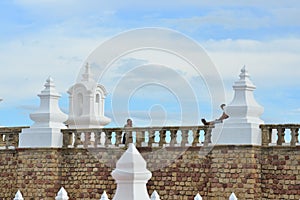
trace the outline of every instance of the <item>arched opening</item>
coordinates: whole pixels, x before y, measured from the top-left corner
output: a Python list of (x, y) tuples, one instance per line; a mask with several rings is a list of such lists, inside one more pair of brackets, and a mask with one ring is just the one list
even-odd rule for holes
[(96, 94), (96, 101), (95, 99), (96, 103), (100, 103), (100, 95), (98, 94)]
[(80, 93), (78, 93), (77, 96), (77, 103), (78, 103), (75, 109), (76, 109), (76, 114), (77, 116), (81, 116), (83, 112), (83, 95)]
[(96, 94), (95, 101), (95, 110), (96, 108), (95, 112), (97, 112), (94, 114), (99, 115), (100, 115), (101, 111), (100, 113), (100, 94)]

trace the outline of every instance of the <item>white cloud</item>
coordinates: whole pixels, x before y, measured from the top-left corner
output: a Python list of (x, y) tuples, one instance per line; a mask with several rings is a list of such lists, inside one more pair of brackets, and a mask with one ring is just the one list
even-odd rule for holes
[(210, 26), (211, 25), (224, 27), (225, 31), (233, 29), (257, 29), (266, 26), (266, 24), (270, 24), (271, 19), (267, 16), (257, 16), (255, 12), (251, 13), (251, 12), (240, 11), (238, 10), (219, 10), (213, 11), (203, 16), (195, 16), (184, 18), (167, 18), (161, 19), (162, 23), (169, 26), (173, 26), (181, 30), (188, 30), (188, 32), (193, 32), (201, 30), (202, 27)]
[(52, 37), (48, 35), (41, 35), (43, 36), (32, 38), (17, 39), (13, 41), (2, 44), (0, 48), (0, 56), (1, 62), (0, 67), (3, 71), (0, 75), (0, 80), (1, 96), (10, 102), (19, 101), (20, 104), (23, 99), (33, 98), (43, 89), (43, 85), (48, 76), (52, 76), (53, 77), (59, 92), (64, 93), (75, 81), (81, 66), (91, 49), (95, 48), (95, 41), (90, 39), (57, 37), (59, 38)]
[(300, 53), (300, 39), (283, 39), (279, 40), (264, 41), (246, 40), (234, 40), (208, 41), (203, 43), (203, 44), (225, 80), (235, 78), (231, 72), (239, 72), (239, 69), (244, 65), (248, 66), (249, 72), (258, 82), (264, 86), (276, 86), (280, 85), (282, 86), (295, 85), (299, 84), (297, 79), (300, 75), (300, 70), (298, 70), (300, 61), (299, 53)]

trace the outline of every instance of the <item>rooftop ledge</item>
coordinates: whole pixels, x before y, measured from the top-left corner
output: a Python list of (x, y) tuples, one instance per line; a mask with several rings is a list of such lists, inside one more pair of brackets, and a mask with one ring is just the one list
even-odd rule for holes
[[(62, 148), (122, 148), (127, 147), (129, 143), (133, 143), (138, 147), (158, 148), (169, 147), (177, 148), (181, 147), (193, 147), (214, 146), (211, 140), (213, 127), (215, 126), (166, 126), (162, 127), (140, 127), (124, 128), (120, 127), (112, 128), (86, 129), (62, 129), (61, 132), (63, 137)], [(261, 131), (261, 146), (268, 147), (280, 146), (293, 147), (300, 146), (299, 141), (299, 132), (300, 124), (263, 124), (259, 126)], [(13, 149), (18, 148), (19, 140), (19, 135), (23, 129), (30, 128), (27, 126), (20, 127), (0, 127), (0, 149)]]

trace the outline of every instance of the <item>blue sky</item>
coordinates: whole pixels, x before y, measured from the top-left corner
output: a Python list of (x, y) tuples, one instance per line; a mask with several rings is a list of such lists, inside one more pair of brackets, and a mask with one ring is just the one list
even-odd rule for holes
[[(299, 66), (300, 62), (300, 4), (298, 0), (235, 1), (231, 0), (215, 1), (198, 1), (193, 0), (179, 1), (142, 1), (132, 0), (124, 2), (117, 1), (81, 0), (1, 0), (0, 5), (0, 65), (1, 69), (0, 80), (0, 97), (4, 99), (0, 104), (0, 126), (32, 125), (29, 114), (39, 106), (39, 100), (36, 95), (43, 89), (43, 84), (50, 74), (54, 79), (58, 90), (62, 95), (60, 105), (63, 111), (68, 112), (68, 96), (66, 92), (75, 82), (82, 66), (94, 50), (106, 40), (127, 30), (146, 27), (158, 27), (172, 29), (183, 34), (199, 43), (205, 50), (215, 65), (223, 81), (226, 95), (226, 103), (231, 102), (233, 93), (232, 88), (233, 82), (237, 80), (241, 68), (246, 65), (257, 88), (255, 95), (256, 99), (266, 109), (262, 117), (266, 123), (300, 123), (300, 108), (299, 104), (300, 94), (299, 80), (300, 74)], [(107, 88), (109, 93), (106, 104), (106, 112), (109, 117), (114, 117), (114, 112), (120, 112), (120, 118), (133, 117), (135, 125), (149, 125), (157, 118), (157, 124), (166, 119), (168, 125), (177, 124), (180, 120), (179, 113), (184, 109), (192, 113), (194, 104), (178, 104), (177, 97), (186, 93), (174, 94), (156, 85), (150, 85), (139, 90), (130, 96), (117, 96), (120, 101), (124, 98), (130, 102), (125, 110), (112, 110), (112, 105), (119, 104), (114, 98), (114, 79), (107, 79), (101, 82)], [(199, 109), (199, 117), (215, 118), (220, 112), (217, 107), (212, 106), (209, 92), (202, 79), (193, 75), (192, 71), (166, 62), (174, 71), (178, 72), (178, 76), (186, 78), (194, 91)], [(149, 63), (149, 58), (144, 54), (127, 55), (117, 61), (107, 77), (122, 77), (123, 70), (133, 70), (135, 66)], [(168, 77), (166, 72), (161, 74), (161, 79)], [(110, 126), (119, 126), (121, 122), (115, 123)], [(170, 84), (176, 87), (171, 78)]]

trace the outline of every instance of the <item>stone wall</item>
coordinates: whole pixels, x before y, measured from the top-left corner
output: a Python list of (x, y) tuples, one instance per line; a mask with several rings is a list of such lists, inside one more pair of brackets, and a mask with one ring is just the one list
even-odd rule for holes
[(7, 150), (1, 150), (0, 153), (0, 199), (10, 199), (14, 196), (13, 191), (14, 189), (14, 193), (16, 192), (17, 174), (17, 170), (16, 170), (18, 165), (17, 162), (17, 154), (15, 151)]
[(262, 197), (265, 199), (300, 199), (300, 148), (284, 148), (275, 147), (271, 148), (264, 148), (262, 152), (261, 169), (262, 167)]
[[(239, 199), (300, 199), (300, 147), (263, 147), (241, 146), (216, 146), (214, 147), (167, 148), (162, 149), (138, 148), (148, 164), (148, 169), (154, 174), (148, 184), (149, 195), (156, 189), (162, 200), (191, 199), (199, 192), (203, 199), (226, 199), (233, 191)], [(64, 186), (71, 199), (99, 199), (104, 189), (108, 192), (110, 200), (115, 192), (116, 185), (110, 174), (115, 167), (115, 163), (125, 150), (121, 149), (102, 149), (32, 149), (0, 150), (0, 199), (11, 199), (19, 188), (22, 192), (24, 199), (45, 200), (53, 200), (60, 187)]]

